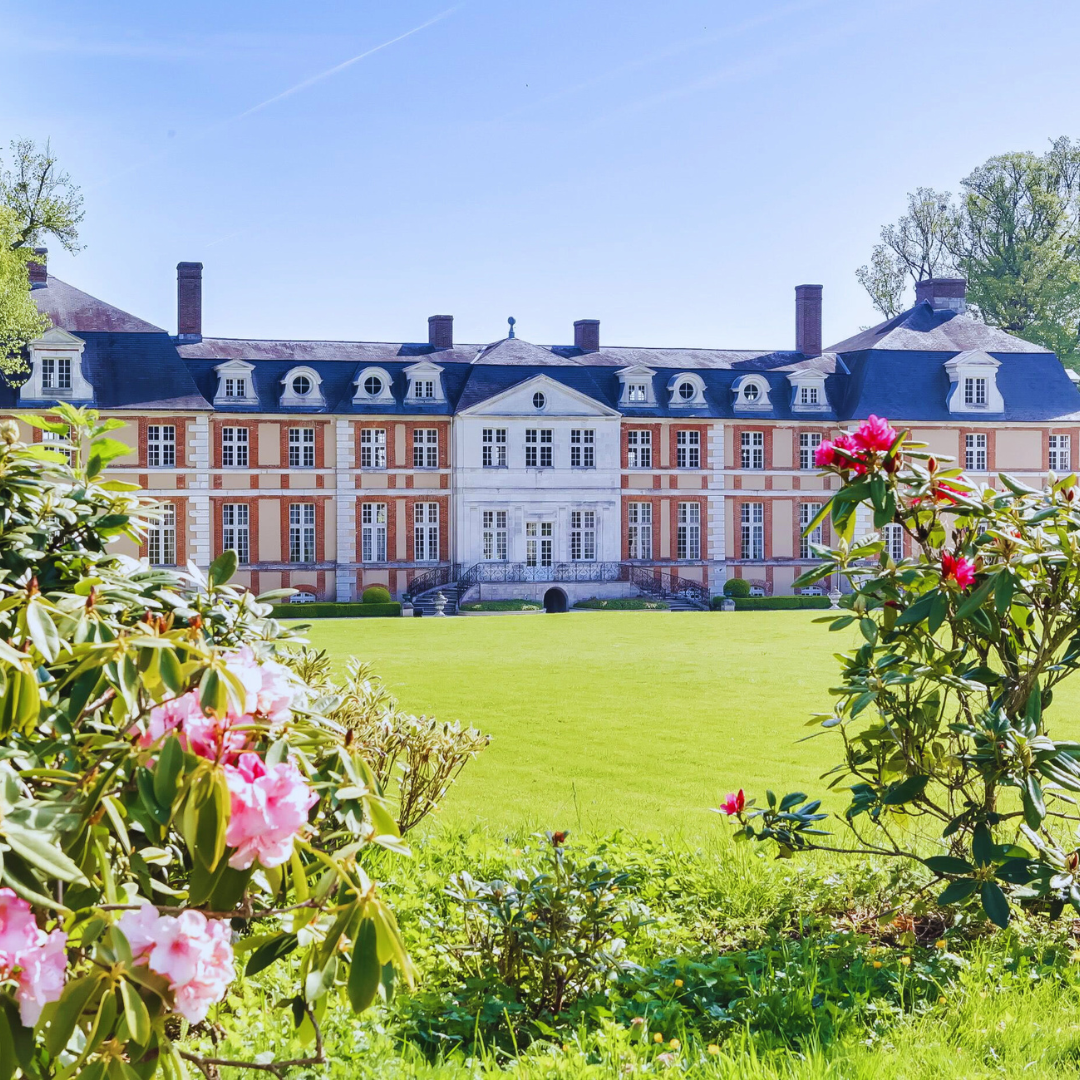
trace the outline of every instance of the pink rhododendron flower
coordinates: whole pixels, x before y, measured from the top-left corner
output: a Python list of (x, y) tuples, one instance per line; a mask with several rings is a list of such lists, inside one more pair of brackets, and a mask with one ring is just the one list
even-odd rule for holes
[(255, 753), (244, 753), (235, 766), (226, 766), (226, 778), (231, 797), (230, 817), (225, 842), (236, 850), (230, 859), (230, 867), (246, 870), (257, 859), (264, 868), (272, 868), (286, 862), (292, 853), (294, 839), (307, 823), (307, 813), (318, 797), (292, 761), (267, 767)]
[(26, 1027), (33, 1027), (37, 1022), (45, 1005), (60, 998), (64, 986), (67, 961), (66, 951), (67, 935), (58, 929), (47, 935), (40, 931), (41, 940), (38, 946), (19, 954), (16, 997), (18, 1001), (21, 1022)]
[(721, 805), (720, 810), (728, 816), (732, 816), (742, 812), (745, 807), (745, 799), (744, 792), (741, 788), (737, 793), (730, 793)]
[(246, 690), (245, 712), (259, 715), (273, 722), (278, 722), (288, 719), (297, 688), (296, 682), (290, 670), (274, 660), (259, 664), (249, 646), (245, 646), (225, 656), (230, 673), (236, 676)]
[(976, 570), (974, 561), (963, 556), (956, 556), (944, 551), (941, 558), (941, 576), (943, 581), (953, 581), (962, 590), (974, 583)]
[(872, 414), (862, 422), (852, 437), (856, 449), (872, 452), (884, 452), (889, 450), (898, 437), (896, 430), (890, 426), (886, 420)]
[(39, 938), (39, 930), (29, 904), (18, 896), (9, 888), (1, 888), (0, 893), (0, 967), (4, 964), (5, 957), (10, 958), (23, 951), (35, 947)]
[(134, 958), (138, 959), (147, 955), (156, 943), (160, 917), (156, 908), (149, 904), (143, 904), (138, 910), (125, 912), (118, 921), (117, 925), (129, 944)]
[(831, 466), (837, 463), (837, 457), (833, 442), (827, 440), (820, 443), (815, 451), (814, 458), (815, 465), (819, 468), (823, 468)]
[(234, 730), (234, 725), (250, 722), (250, 717), (228, 717), (223, 721), (204, 713), (197, 690), (192, 691), (178, 698), (167, 700), (152, 710), (146, 732), (139, 738), (139, 746), (143, 748), (153, 746), (171, 731), (176, 731), (183, 748), (210, 760), (232, 761), (248, 744), (246, 732)]

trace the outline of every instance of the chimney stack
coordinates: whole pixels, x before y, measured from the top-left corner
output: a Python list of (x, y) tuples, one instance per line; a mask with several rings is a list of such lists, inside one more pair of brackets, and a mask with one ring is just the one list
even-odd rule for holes
[(433, 348), (442, 349), (448, 349), (453, 348), (453, 316), (447, 315), (433, 315), (428, 318), (429, 338), (429, 343)]
[(182, 340), (202, 340), (202, 276), (203, 264), (199, 262), (179, 262), (177, 266), (177, 276), (178, 304), (177, 315), (178, 337)]
[(600, 347), (599, 333), (600, 321), (595, 319), (582, 319), (574, 322), (574, 346), (583, 352), (597, 352)]
[(43, 286), (48, 284), (47, 258), (47, 247), (34, 247), (33, 252), (34, 258), (28, 262), (29, 277), (32, 289), (37, 286)]
[(820, 356), (822, 349), (822, 286), (817, 284), (803, 284), (796, 287), (796, 350), (809, 357)]
[(966, 309), (966, 278), (927, 278), (916, 283), (916, 303), (928, 301), (934, 310), (950, 310), (962, 314)]

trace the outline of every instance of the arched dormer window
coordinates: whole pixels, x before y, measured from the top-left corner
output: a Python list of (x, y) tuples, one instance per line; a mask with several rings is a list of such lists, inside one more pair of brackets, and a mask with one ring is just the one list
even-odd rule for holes
[(368, 367), (361, 370), (354, 380), (355, 388), (354, 403), (361, 404), (394, 404), (391, 375), (382, 367)]
[(321, 389), (322, 376), (312, 368), (305, 366), (292, 368), (282, 379), (281, 383), (283, 388), (280, 401), (282, 405), (298, 408), (320, 408), (326, 405)]
[(218, 384), (213, 403), (215, 407), (224, 406), (250, 406), (258, 404), (258, 394), (254, 384), (254, 364), (234, 358), (216, 366), (215, 371), (218, 377)]
[(705, 387), (702, 378), (694, 372), (677, 374), (669, 380), (667, 387), (669, 394), (669, 406), (680, 408), (705, 407), (706, 403), (704, 395)]
[(761, 411), (771, 409), (770, 392), (769, 384), (763, 376), (755, 374), (743, 375), (736, 379), (732, 386), (734, 397), (733, 407), (738, 411)]
[(405, 402), (415, 405), (441, 404), (445, 401), (442, 382), (443, 368), (426, 359), (405, 368), (404, 373), (408, 382)]

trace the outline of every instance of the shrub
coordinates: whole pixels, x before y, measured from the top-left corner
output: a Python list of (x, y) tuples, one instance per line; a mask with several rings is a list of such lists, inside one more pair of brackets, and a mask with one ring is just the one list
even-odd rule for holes
[(732, 598), (749, 598), (751, 585), (743, 578), (730, 578), (725, 581), (723, 589), (724, 596)]
[[(1070, 792), (1080, 791), (1080, 744), (1051, 739), (1045, 718), (1057, 685), (1080, 666), (1080, 521), (1076, 477), (1054, 478), (1040, 492), (1003, 475), (1000, 490), (979, 487), (873, 416), (854, 434), (820, 446), (817, 462), (841, 478), (842, 488), (823, 509), (841, 543), (795, 585), (810, 585), (832, 574), (844, 575), (855, 590), (843, 599), (844, 614), (825, 617), (835, 631), (857, 624), (863, 641), (843, 657), (838, 699), (824, 726), (842, 735), (844, 756), (832, 772), (832, 788), (846, 783), (852, 795), (844, 816), (860, 854), (891, 857), (918, 867), (925, 889), (937, 881), (946, 886), (937, 899), (943, 906), (977, 897), (986, 915), (1001, 927), (1010, 921), (1010, 898), (1059, 913), (1067, 902), (1080, 911), (1080, 857), (1064, 828), (1080, 821)], [(721, 809), (739, 820), (739, 836), (778, 842), (782, 854), (819, 845), (819, 804), (796, 792), (752, 810), (739, 791)], [(856, 510), (867, 504), (876, 529), (896, 523), (909, 538), (914, 555), (894, 563), (880, 534), (855, 538)]]
[[(131, 485), (103, 478), (104, 467), (129, 448), (106, 434), (123, 424), (62, 404), (59, 423), (26, 417), (26, 422), (72, 439), (72, 463), (58, 451), (20, 444), (14, 421), (0, 422), (0, 557), (4, 570), (0, 633), (0, 927), (0, 1065), (4, 1075), (140, 1078), (184, 1076), (186, 1059), (203, 1071), (215, 1068), (183, 1046), (189, 1028), (229, 991), (241, 948), (250, 974), (293, 952), (297, 955), (285, 1001), (314, 1064), (324, 1060), (318, 1026), (334, 986), (346, 983), (354, 1010), (364, 1009), (377, 994), (387, 961), (412, 974), (391, 912), (356, 860), (367, 844), (402, 850), (395, 824), (364, 756), (322, 712), (312, 690), (275, 659), (291, 635), (271, 619), (269, 604), (228, 583), (238, 563), (235, 551), (220, 556), (205, 575), (148, 567), (108, 550), (114, 537), (141, 540), (156, 508)], [(235, 947), (230, 923), (257, 931)]]
[(609, 599), (597, 598), (590, 598), (576, 602), (573, 606), (580, 609), (599, 610), (668, 610), (669, 606), (666, 602), (636, 598), (613, 598)]
[(496, 600), (468, 602), (460, 605), (460, 610), (467, 611), (508, 611), (541, 610), (544, 606), (538, 602), (512, 599), (510, 600)]
[(386, 587), (374, 585), (364, 589), (362, 595), (362, 602), (365, 604), (378, 604), (385, 605), (391, 602), (391, 595)]
[(736, 611), (790, 610), (797, 609), (827, 609), (831, 606), (828, 597), (795, 595), (791, 596), (749, 597), (730, 598), (726, 597), (713, 597), (711, 603), (712, 610), (720, 610), (724, 599), (733, 599)]
[(302, 604), (282, 604), (273, 606), (272, 614), (277, 619), (361, 618), (384, 617), (395, 617), (401, 615), (401, 604), (397, 602), (383, 604), (369, 603), (347, 603), (309, 602)]

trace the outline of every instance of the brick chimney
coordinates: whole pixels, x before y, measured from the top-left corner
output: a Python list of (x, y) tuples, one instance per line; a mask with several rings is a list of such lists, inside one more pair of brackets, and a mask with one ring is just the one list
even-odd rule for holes
[(935, 310), (949, 310), (962, 313), (966, 310), (966, 278), (927, 278), (916, 283), (916, 303), (929, 302)]
[(600, 346), (599, 332), (600, 324), (599, 320), (593, 319), (582, 319), (574, 322), (574, 346), (584, 352), (594, 352), (599, 350)]
[(453, 348), (453, 316), (447, 315), (433, 315), (428, 318), (429, 338), (429, 343), (433, 348), (442, 349), (448, 349)]
[(47, 259), (48, 249), (44, 247), (34, 247), (33, 252), (34, 258), (27, 263), (31, 289), (40, 286), (46, 286), (48, 282)]
[(809, 357), (820, 356), (822, 349), (822, 286), (817, 284), (803, 284), (796, 287), (796, 350)]
[(178, 302), (177, 315), (178, 337), (182, 340), (202, 340), (202, 276), (203, 264), (199, 262), (179, 262), (177, 266), (177, 276)]

